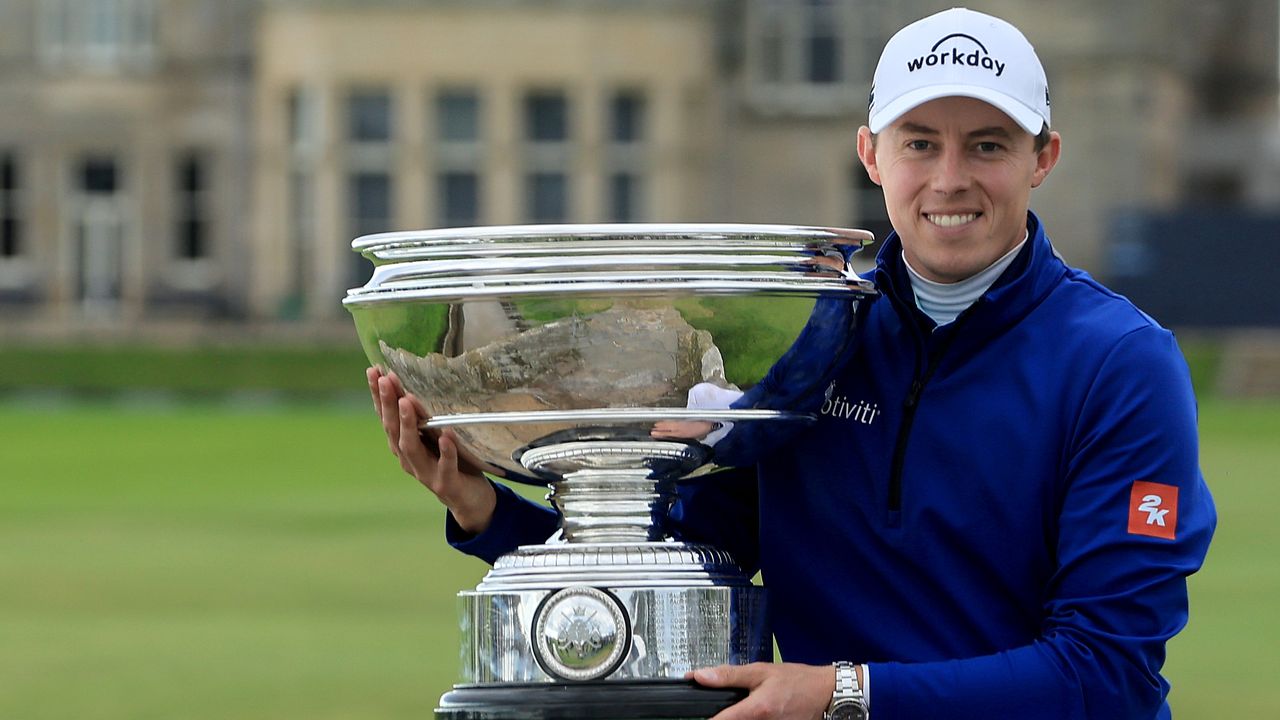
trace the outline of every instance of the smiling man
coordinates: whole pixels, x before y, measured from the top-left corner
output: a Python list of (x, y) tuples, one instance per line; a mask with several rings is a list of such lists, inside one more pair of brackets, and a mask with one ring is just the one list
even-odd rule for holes
[[(1059, 159), (1063, 142), (1051, 128), (1046, 75), (1031, 45), (1015, 27), (988, 15), (955, 8), (916, 22), (890, 38), (877, 67), (868, 124), (858, 131), (858, 153), (870, 177), (881, 186), (895, 232), (886, 238), (871, 274), (882, 296), (861, 306), (856, 341), (832, 364), (829, 342), (799, 340), (784, 362), (734, 406), (784, 390), (790, 362), (833, 370), (812, 409), (818, 420), (801, 437), (759, 463), (756, 483), (708, 480), (683, 486), (672, 516), (686, 539), (728, 548), (748, 572), (758, 568), (769, 591), (768, 615), (784, 663), (702, 668), (691, 674), (700, 684), (751, 691), (715, 720), (809, 720), (1169, 718), (1168, 684), (1160, 674), (1166, 643), (1188, 621), (1186, 579), (1204, 560), (1217, 518), (1199, 469), (1195, 401), (1185, 363), (1170, 332), (1060, 257), (1028, 205)], [(420, 439), (421, 408), (372, 368), (368, 380), (393, 452), (449, 509), (449, 538), (457, 548), (490, 560), (524, 542), (538, 542), (555, 528), (555, 514), (460, 468), (455, 443), (445, 434), (435, 455)]]
[[(758, 561), (770, 595), (772, 624), (785, 664), (701, 669), (693, 675), (703, 685), (749, 687), (751, 695), (715, 720), (770, 717), (839, 720), (919, 718), (1168, 718), (1168, 684), (1160, 675), (1167, 641), (1187, 622), (1186, 577), (1202, 563), (1217, 518), (1198, 466), (1195, 403), (1185, 365), (1170, 332), (1057, 255), (1029, 201), (1059, 161), (1063, 141), (1050, 127), (1050, 100), (1045, 73), (1030, 43), (1013, 25), (981, 13), (955, 8), (910, 24), (887, 42), (875, 74), (868, 125), (858, 130), (858, 154), (870, 178), (881, 186), (892, 226), (871, 274), (882, 294), (859, 325), (856, 350), (829, 382), (825, 404), (878, 407), (874, 422), (854, 422), (819, 408), (819, 422), (792, 451), (760, 463)], [(725, 503), (692, 493), (680, 509), (694, 531), (699, 506)], [(734, 548), (743, 542), (724, 531), (713, 540)], [(794, 362), (821, 361), (798, 348)]]

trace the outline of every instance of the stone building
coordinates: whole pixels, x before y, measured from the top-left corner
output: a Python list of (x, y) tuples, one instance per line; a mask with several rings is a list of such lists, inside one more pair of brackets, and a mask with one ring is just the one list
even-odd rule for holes
[[(883, 202), (858, 165), (853, 149), (879, 47), (902, 24), (953, 3), (924, 0), (3, 0), (0, 14), (0, 331), (32, 323), (69, 332), (100, 327), (123, 332), (145, 326), (325, 328), (346, 323), (339, 301), (344, 289), (361, 281), (368, 268), (346, 248), (355, 235), (390, 229), (527, 222), (738, 221), (886, 227)], [(1280, 149), (1277, 121), (1277, 45), (1280, 5), (1276, 0), (1149, 0), (1042, 3), (982, 0), (970, 5), (1005, 17), (1025, 30), (1048, 68), (1055, 127), (1065, 135), (1065, 159), (1033, 201), (1067, 259), (1105, 275), (1108, 228), (1119, 208), (1173, 208), (1190, 201), (1263, 206), (1280, 204)]]
[(337, 316), (343, 289), (362, 282), (368, 264), (347, 249), (352, 236), (389, 229), (515, 223), (709, 219), (717, 215), (713, 200), (717, 135), (721, 110), (716, 37), (717, 3), (683, 0), (628, 2), (473, 2), (273, 3), (260, 20), (255, 105), (255, 254), (252, 306), (260, 316), (295, 308), (311, 319)]
[(253, 3), (242, 0), (8, 0), (0, 4), (0, 278), (0, 324), (29, 325), (49, 332), (88, 326), (106, 334), (145, 319), (171, 317), (187, 320), (245, 312), (246, 221), (250, 197), (242, 190), (251, 172), (250, 119)]

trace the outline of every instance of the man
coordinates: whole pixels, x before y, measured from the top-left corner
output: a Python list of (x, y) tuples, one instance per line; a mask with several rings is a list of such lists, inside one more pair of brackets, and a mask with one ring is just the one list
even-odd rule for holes
[[(802, 439), (759, 465), (757, 522), (724, 519), (739, 492), (723, 482), (686, 487), (675, 515), (690, 538), (718, 542), (757, 562), (770, 593), (770, 621), (785, 663), (699, 669), (692, 675), (701, 685), (749, 688), (750, 695), (717, 718), (925, 718), (1168, 718), (1167, 684), (1160, 675), (1165, 644), (1187, 621), (1186, 576), (1200, 567), (1215, 524), (1215, 510), (1198, 468), (1195, 408), (1187, 370), (1170, 332), (1057, 256), (1028, 201), (1059, 160), (1062, 139), (1049, 129), (1050, 106), (1045, 74), (1032, 47), (1017, 29), (1000, 19), (956, 8), (908, 25), (888, 42), (877, 67), (868, 125), (858, 131), (858, 153), (871, 179), (882, 187), (894, 232), (886, 239), (871, 275), (883, 295), (866, 309), (851, 356), (830, 379), (827, 398), (879, 409), (869, 423), (825, 412)], [(372, 370), (369, 377), (394, 453), (451, 509), (450, 542), (487, 559), (555, 526), (549, 514), (458, 468), (457, 448), (448, 434), (440, 438), (438, 458), (419, 441), (420, 407)]]

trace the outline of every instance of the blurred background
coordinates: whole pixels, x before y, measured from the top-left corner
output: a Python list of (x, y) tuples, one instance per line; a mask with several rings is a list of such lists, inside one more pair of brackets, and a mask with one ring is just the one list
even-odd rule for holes
[[(340, 298), (371, 270), (348, 246), (354, 235), (388, 230), (530, 222), (735, 221), (855, 226), (888, 232), (883, 202), (853, 152), (880, 47), (898, 27), (954, 3), (904, 0), (0, 0), (0, 718), (396, 718), (426, 715), (457, 673), (453, 592), (474, 585), (486, 568), (443, 548), (441, 513), (389, 457), (363, 391), (363, 358)], [(1032, 201), (1060, 252), (1178, 332), (1201, 401), (1203, 465), (1222, 515), (1206, 570), (1191, 579), (1192, 625), (1169, 647), (1173, 710), (1181, 718), (1280, 717), (1280, 566), (1269, 551), (1280, 539), (1272, 511), (1280, 504), (1280, 290), (1280, 3), (1276, 0), (993, 0), (968, 4), (1019, 25), (1048, 69), (1055, 129), (1064, 135), (1064, 159)]]

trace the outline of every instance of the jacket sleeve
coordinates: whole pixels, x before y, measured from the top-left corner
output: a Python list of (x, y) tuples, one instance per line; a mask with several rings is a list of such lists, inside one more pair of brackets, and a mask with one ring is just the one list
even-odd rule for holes
[(1171, 334), (1153, 325), (1128, 333), (1108, 355), (1089, 390), (1063, 459), (1056, 545), (1057, 566), (1046, 589), (1040, 636), (1029, 645), (982, 657), (919, 664), (875, 663), (870, 665), (872, 711), (877, 720), (946, 716), (950, 718), (1155, 718), (1161, 714), (1169, 687), (1159, 673), (1165, 658), (1165, 644), (1188, 620), (1186, 577), (1201, 567), (1216, 521), (1214, 506), (1199, 469), (1195, 402), (1186, 368)]
[(755, 575), (759, 564), (758, 482), (755, 467), (727, 469), (681, 483), (677, 490), (678, 497), (671, 510), (669, 528), (679, 539), (690, 542), (707, 544), (728, 552), (748, 576)]
[(488, 528), (483, 532), (472, 536), (461, 528), (451, 514), (446, 511), (446, 539), (452, 547), (465, 553), (479, 558), (490, 564), (502, 555), (512, 551), (521, 545), (542, 543), (555, 532), (559, 524), (558, 515), (552, 508), (525, 499), (503, 484), (491, 482), (496, 490), (497, 501), (494, 513)]
[[(821, 405), (829, 383), (842, 363), (846, 362), (856, 343), (857, 316), (864, 317), (871, 300), (855, 305), (841, 298), (822, 298), (817, 301), (807, 323), (788, 350), (776, 361), (763, 378), (729, 406), (734, 409), (762, 409), (787, 411), (800, 414), (816, 412)], [(728, 467), (745, 467), (753, 465), (772, 449), (784, 446), (805, 427), (801, 422), (776, 422), (764, 423), (742, 422), (715, 445), (714, 456), (717, 464)]]

